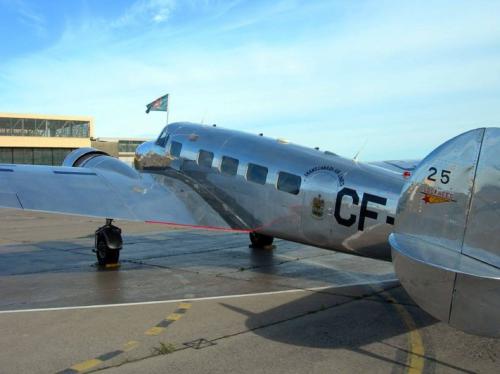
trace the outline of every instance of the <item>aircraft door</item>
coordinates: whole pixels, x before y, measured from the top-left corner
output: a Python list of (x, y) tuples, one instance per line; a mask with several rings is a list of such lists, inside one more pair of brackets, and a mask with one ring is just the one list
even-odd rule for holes
[(302, 215), (302, 233), (305, 240), (319, 246), (327, 246), (331, 243), (332, 239), (334, 217), (335, 201), (339, 185), (339, 180), (336, 174), (328, 171), (319, 171), (305, 178), (303, 186), (304, 196)]

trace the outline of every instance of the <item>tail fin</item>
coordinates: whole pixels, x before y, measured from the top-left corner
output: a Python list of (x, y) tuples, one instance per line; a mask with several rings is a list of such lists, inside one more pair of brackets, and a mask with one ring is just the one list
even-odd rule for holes
[(437, 318), (459, 329), (479, 335), (500, 337), (500, 128), (481, 128), (467, 132), (448, 141), (436, 149), (421, 162), (404, 188), (399, 203), (395, 229), (390, 238), (393, 259), (397, 275), (406, 290), (422, 308)]

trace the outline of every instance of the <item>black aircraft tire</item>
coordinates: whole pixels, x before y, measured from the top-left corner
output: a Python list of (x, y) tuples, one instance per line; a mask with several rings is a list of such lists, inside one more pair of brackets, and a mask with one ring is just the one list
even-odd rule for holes
[(249, 234), (252, 247), (257, 248), (263, 248), (271, 246), (273, 242), (274, 238), (274, 237), (254, 232), (250, 232)]
[(111, 249), (107, 247), (106, 242), (104, 238), (100, 237), (97, 243), (96, 254), (99, 266), (104, 266), (118, 263), (120, 251), (117, 249)]

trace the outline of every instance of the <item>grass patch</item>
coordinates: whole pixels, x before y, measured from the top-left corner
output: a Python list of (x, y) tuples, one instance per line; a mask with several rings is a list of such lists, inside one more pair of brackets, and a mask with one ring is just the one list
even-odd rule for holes
[(153, 350), (153, 354), (158, 355), (164, 355), (169, 354), (175, 351), (176, 349), (174, 344), (168, 343), (160, 342), (158, 347), (153, 347), (152, 352)]

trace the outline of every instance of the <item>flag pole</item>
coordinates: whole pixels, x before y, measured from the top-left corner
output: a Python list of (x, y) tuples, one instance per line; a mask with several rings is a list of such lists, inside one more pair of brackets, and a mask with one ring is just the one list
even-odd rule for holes
[(168, 125), (169, 121), (169, 113), (170, 101), (169, 103), (170, 99), (169, 94), (167, 94), (167, 109), (166, 118), (167, 116), (166, 121), (166, 125)]

